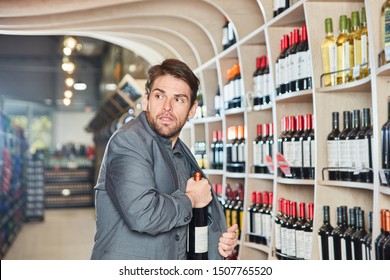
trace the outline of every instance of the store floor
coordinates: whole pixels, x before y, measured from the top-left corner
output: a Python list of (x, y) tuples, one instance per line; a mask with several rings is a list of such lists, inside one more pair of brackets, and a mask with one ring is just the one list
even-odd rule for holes
[(31, 221), (24, 223), (19, 233), (3, 259), (8, 260), (86, 260), (90, 258), (95, 230), (95, 211), (93, 207), (91, 208), (50, 209), (45, 209), (44, 217), (44, 221)]

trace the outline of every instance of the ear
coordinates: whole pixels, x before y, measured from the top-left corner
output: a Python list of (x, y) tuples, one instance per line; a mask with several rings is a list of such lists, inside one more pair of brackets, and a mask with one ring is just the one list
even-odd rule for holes
[(191, 119), (195, 116), (197, 109), (198, 105), (198, 101), (196, 99), (195, 101), (189, 112), (188, 117), (190, 119)]
[(148, 96), (146, 93), (143, 98), (141, 103), (142, 107), (143, 112), (144, 111), (148, 111)]

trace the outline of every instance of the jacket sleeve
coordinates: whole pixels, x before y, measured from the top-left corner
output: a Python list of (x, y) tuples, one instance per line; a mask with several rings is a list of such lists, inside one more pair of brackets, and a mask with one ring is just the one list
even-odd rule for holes
[(192, 217), (192, 207), (189, 199), (181, 190), (176, 190), (170, 194), (162, 193), (158, 192), (153, 171), (153, 159), (149, 152), (144, 147), (148, 144), (139, 137), (135, 136), (129, 141), (128, 134), (122, 131), (118, 131), (112, 138), (108, 144), (107, 155), (106, 190), (120, 214), (130, 230), (147, 233), (153, 235), (168, 231), (175, 227), (183, 226), (189, 223)]

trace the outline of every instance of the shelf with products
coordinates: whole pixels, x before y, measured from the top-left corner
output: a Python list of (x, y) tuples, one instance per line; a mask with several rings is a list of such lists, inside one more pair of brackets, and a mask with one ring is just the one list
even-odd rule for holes
[(94, 193), (93, 189), (94, 183), (93, 179), (94, 171), (94, 164), (92, 159), (81, 156), (72, 156), (70, 157), (49, 157), (45, 159), (44, 168), (44, 208), (51, 208), (82, 207), (90, 207), (94, 205)]

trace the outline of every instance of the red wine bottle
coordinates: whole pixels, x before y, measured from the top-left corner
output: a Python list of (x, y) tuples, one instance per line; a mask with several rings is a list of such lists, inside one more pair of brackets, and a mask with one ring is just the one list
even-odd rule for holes
[(315, 145), (315, 137), (314, 132), (312, 114), (305, 114), (304, 130), (305, 130), (300, 139), (302, 147), (303, 157), (302, 166), (302, 177), (305, 179), (314, 179), (315, 174), (314, 165), (314, 157), (315, 153), (314, 149)]
[(303, 226), (304, 236), (305, 252), (305, 256), (304, 259), (306, 260), (310, 260), (312, 255), (313, 235), (313, 226), (314, 208), (314, 204), (309, 202), (308, 207), (308, 217), (306, 222)]
[(359, 209), (357, 213), (357, 229), (355, 232), (351, 237), (351, 244), (353, 259), (356, 260), (362, 260), (363, 258), (363, 254), (361, 240), (367, 233), (365, 229), (364, 214), (364, 210)]
[(255, 218), (254, 211), (256, 207), (256, 191), (252, 191), (251, 194), (251, 203), (248, 208), (247, 210), (248, 218), (248, 232), (249, 242), (255, 242), (255, 234), (254, 236), (255, 230)]
[(356, 138), (361, 129), (360, 112), (360, 110), (353, 110), (353, 113), (352, 118), (353, 116), (352, 128), (350, 132), (348, 133), (346, 138), (347, 142), (347, 147), (349, 163), (349, 167), (353, 167), (353, 170), (349, 170), (347, 171), (345, 180), (350, 181), (357, 181), (357, 173), (355, 172), (357, 168), (357, 143)]
[(383, 260), (390, 260), (390, 211), (387, 211), (385, 214), (385, 231), (387, 234), (385, 238), (380, 242), (381, 248), (382, 250)]
[(302, 179), (303, 176), (301, 170), (302, 172), (303, 157), (302, 144), (301, 146), (300, 139), (301, 137), (304, 132), (304, 116), (299, 114), (296, 118), (296, 122), (297, 126), (296, 130), (291, 140), (292, 144), (292, 148), (293, 154), (294, 154), (292, 163), (290, 167), (291, 169), (292, 177), (298, 179)]
[(372, 259), (371, 254), (372, 243), (372, 239), (373, 219), (373, 213), (371, 210), (368, 215), (368, 231), (366, 235), (361, 239), (362, 253), (362, 259), (365, 260), (370, 260)]
[(287, 235), (287, 229), (286, 225), (288, 220), (290, 216), (290, 209), (289, 204), (290, 206), (290, 200), (284, 200), (283, 203), (284, 214), (281, 220), (281, 254), (286, 256), (287, 255), (288, 245), (287, 240), (288, 242)]
[(348, 134), (351, 130), (351, 112), (349, 111), (344, 111), (343, 114), (343, 128), (341, 132), (340, 133), (338, 143), (339, 159), (339, 163), (341, 168), (339, 173), (340, 177), (340, 180), (346, 180), (348, 172), (346, 168), (350, 167), (349, 164), (349, 158), (347, 146), (347, 141), (346, 139)]
[(303, 25), (301, 29), (301, 41), (297, 48), (298, 62), (298, 76), (296, 88), (297, 91), (306, 90), (312, 88), (311, 58), (308, 41), (306, 25)]
[(333, 227), (330, 223), (329, 206), (325, 205), (323, 207), (323, 223), (319, 229), (318, 231), (319, 251), (320, 259), (323, 260), (330, 260), (330, 254), (333, 250), (329, 245), (329, 237), (332, 231), (333, 231)]
[(390, 97), (388, 97), (388, 119), (382, 126), (381, 130), (382, 150), (382, 168), (385, 169), (390, 169)]
[(383, 211), (381, 211), (383, 223), (383, 229), (382, 233), (378, 237), (376, 243), (376, 250), (377, 260), (384, 260), (385, 258), (383, 250), (384, 249), (384, 245), (390, 238), (390, 211), (386, 209), (383, 209)]
[(342, 259), (345, 260), (352, 260), (353, 258), (352, 254), (351, 237), (356, 230), (356, 211), (360, 208), (356, 207), (348, 210), (349, 211), (348, 220), (349, 220), (348, 224), (348, 228), (341, 237), (342, 251)]
[(275, 247), (276, 253), (281, 253), (281, 221), (283, 217), (284, 212), (283, 211), (284, 198), (279, 198), (278, 201), (278, 206), (279, 208), (274, 220), (275, 224)]
[(290, 257), (295, 258), (296, 256), (296, 239), (295, 230), (294, 226), (297, 221), (297, 204), (295, 201), (291, 201), (290, 204), (290, 216), (286, 223), (287, 237), (287, 255)]
[(372, 158), (372, 152), (373, 130), (371, 124), (370, 112), (370, 108), (363, 108), (362, 121), (362, 128), (360, 132), (359, 131), (356, 137), (357, 145), (358, 152), (357, 150), (358, 157), (357, 166), (359, 173), (356, 180), (360, 182), (373, 183)]
[[(188, 233), (187, 255), (187, 259), (192, 260), (208, 260), (208, 206), (200, 208), (193, 208), (193, 216), (189, 224)], [(201, 172), (197, 171), (194, 174), (194, 181), (200, 181), (202, 177)]]
[(342, 258), (341, 235), (346, 231), (348, 227), (347, 220), (347, 206), (341, 206), (336, 208), (337, 214), (337, 225), (332, 231), (329, 239), (331, 244), (330, 246), (333, 246), (333, 255), (331, 259), (337, 260), (341, 260)]
[(330, 133), (328, 134), (327, 139), (327, 155), (328, 167), (332, 168), (334, 168), (328, 171), (329, 180), (339, 180), (339, 170), (335, 169), (340, 166), (339, 165), (339, 159), (338, 142), (340, 133), (339, 126), (339, 113), (337, 112), (333, 112), (332, 115), (332, 129)]
[(296, 258), (299, 259), (304, 259), (305, 253), (304, 232), (303, 228), (307, 220), (306, 221), (305, 208), (305, 203), (300, 201), (299, 206), (299, 213), (298, 218), (296, 222), (293, 226), (294, 230), (295, 230), (296, 250)]

